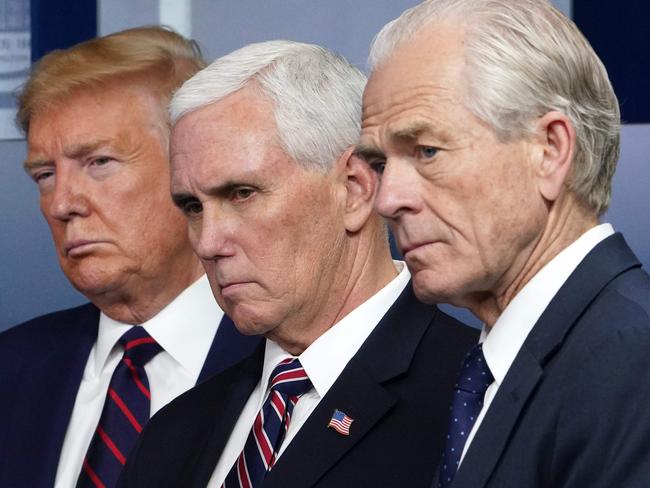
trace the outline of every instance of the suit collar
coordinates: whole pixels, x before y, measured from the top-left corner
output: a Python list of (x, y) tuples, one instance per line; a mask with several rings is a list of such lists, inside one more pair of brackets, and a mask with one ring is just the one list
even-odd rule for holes
[[(192, 377), (198, 378), (213, 339), (224, 314), (214, 300), (207, 278), (204, 274), (181, 292), (153, 316), (146, 321), (137, 325), (144, 328), (162, 347), (169, 356)], [(101, 313), (99, 323), (99, 330), (93, 358), (95, 374), (99, 375), (106, 366), (109, 355), (121, 357), (121, 349), (115, 347), (119, 338), (135, 325), (115, 320)]]
[(245, 336), (239, 332), (231, 318), (226, 315), (224, 315), (215, 335), (200, 373), (197, 383), (198, 385), (212, 376), (232, 366), (236, 363), (249, 356), (255, 351), (257, 346), (263, 343), (263, 338), (259, 336)]
[[(264, 482), (265, 488), (278, 487), (286, 488), (312, 486), (372, 429), (395, 405), (397, 398), (382, 385), (407, 371), (420, 341), (428, 326), (437, 312), (436, 308), (422, 304), (416, 300), (409, 284), (372, 333), (304, 424)], [(344, 436), (329, 428), (328, 424), (335, 409), (341, 410), (354, 419), (348, 436)]]
[(501, 385), (509, 369), (532, 329), (560, 289), (591, 250), (608, 237), (614, 234), (611, 224), (600, 224), (588, 230), (554, 257), (534, 275), (507, 305), (483, 341), (483, 351), (496, 385)]
[[(40, 358), (24, 369), (17, 380), (21, 385), (16, 396), (14, 408), (7, 439), (12, 439), (12, 452), (16, 453), (16, 459), (4, 461), (12, 463), (11, 469), (3, 470), (5, 475), (13, 478), (0, 480), (1, 486), (53, 486), (62, 445), (88, 355), (96, 339), (99, 311), (93, 305), (89, 304), (62, 313), (44, 328), (46, 338), (43, 342), (44, 350)], [(37, 459), (37, 463), (27, 461)]]
[(544, 367), (560, 348), (580, 316), (606, 285), (620, 274), (634, 267), (640, 267), (640, 263), (626, 244), (621, 234), (617, 233), (598, 244), (584, 259), (560, 289), (536, 323), (516, 357), (485, 416), (467, 453), (452, 485), (453, 488), (476, 488), (485, 486), (494, 468), (507, 446), (507, 441), (523, 411), (525, 405), (544, 373)]
[[(203, 488), (208, 484), (220, 456), (229, 438), (233, 428), (243, 408), (259, 380), (262, 371), (264, 355), (264, 344), (262, 340), (257, 346), (253, 353), (237, 367), (229, 369), (222, 374), (209, 381), (204, 385), (205, 391), (209, 391), (213, 398), (205, 403), (211, 407), (203, 419), (196, 419), (197, 423), (205, 426), (205, 435), (197, 441), (189, 460), (183, 477), (189, 485)], [(212, 383), (220, 383), (218, 388), (210, 388)]]

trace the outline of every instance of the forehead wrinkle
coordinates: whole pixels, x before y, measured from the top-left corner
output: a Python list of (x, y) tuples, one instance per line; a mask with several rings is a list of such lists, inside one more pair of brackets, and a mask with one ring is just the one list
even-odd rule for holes
[(71, 145), (67, 147), (64, 147), (63, 152), (66, 157), (72, 159), (81, 159), (85, 157), (103, 147), (110, 145), (110, 139), (97, 139), (99, 140), (92, 141), (76, 144)]

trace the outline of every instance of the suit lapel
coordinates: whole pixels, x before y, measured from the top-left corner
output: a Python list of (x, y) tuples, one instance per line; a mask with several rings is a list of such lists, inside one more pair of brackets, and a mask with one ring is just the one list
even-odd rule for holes
[(256, 347), (263, 339), (261, 336), (245, 336), (239, 332), (230, 317), (224, 314), (216, 333), (202, 369), (196, 384), (201, 383), (210, 377), (226, 369), (252, 354)]
[[(230, 370), (224, 373), (227, 377), (216, 377), (209, 381), (216, 382), (211, 390), (216, 393), (212, 401), (207, 402), (210, 406), (203, 419), (196, 419), (197, 423), (205, 426), (205, 436), (197, 440), (187, 464), (187, 468), (181, 478), (185, 481), (182, 486), (194, 486), (204, 488), (210, 480), (220, 456), (239, 416), (252, 392), (257, 384), (262, 373), (265, 345), (263, 340), (255, 350), (253, 354), (242, 363), (241, 368)], [(217, 381), (225, 381), (223, 386), (217, 385)]]
[(467, 453), (452, 485), (453, 488), (478, 488), (486, 485), (495, 467), (506, 448), (511, 434), (536, 386), (543, 377), (545, 365), (558, 350), (580, 316), (604, 287), (618, 275), (640, 265), (620, 234), (616, 234), (601, 242), (587, 255), (558, 292), (533, 328), (516, 357), (496, 395)]
[[(390, 411), (397, 401), (396, 397), (384, 387), (383, 383), (406, 372), (418, 345), (437, 309), (419, 302), (414, 298), (410, 283), (380, 322), (296, 435), (264, 482), (264, 488), (286, 488), (312, 486), (350, 450), (371, 431), (374, 426)], [(354, 419), (348, 436), (342, 435), (327, 426), (336, 408)]]
[(2, 486), (53, 486), (62, 445), (76, 397), (77, 392), (89, 353), (96, 339), (99, 313), (94, 306), (88, 305), (79, 309), (75, 317), (65, 324), (52, 324), (50, 336), (44, 339), (44, 352), (42, 358), (35, 364), (22, 371), (20, 383), (20, 389), (17, 393), (11, 427), (8, 437), (13, 443), (12, 451), (17, 455), (10, 470), (6, 470), (7, 474), (17, 479), (3, 479)]

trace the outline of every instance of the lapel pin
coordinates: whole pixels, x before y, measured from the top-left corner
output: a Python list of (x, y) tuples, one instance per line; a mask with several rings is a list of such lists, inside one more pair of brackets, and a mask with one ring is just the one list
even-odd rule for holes
[(350, 427), (354, 419), (353, 419), (343, 412), (337, 409), (335, 409), (333, 414), (329, 422), (327, 427), (335, 429), (339, 434), (347, 436), (350, 434)]

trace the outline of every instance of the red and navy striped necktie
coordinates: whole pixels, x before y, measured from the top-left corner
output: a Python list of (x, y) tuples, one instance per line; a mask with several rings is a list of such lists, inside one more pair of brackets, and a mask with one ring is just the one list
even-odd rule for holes
[(311, 382), (297, 358), (288, 358), (279, 364), (273, 371), (270, 378), (269, 395), (256, 418), (243, 450), (238, 459), (231, 469), (222, 487), (227, 488), (256, 488), (261, 486), (265, 476), (272, 468), (276, 460), (277, 454), (290, 424), (292, 411), (300, 396), (311, 388)]
[(100, 488), (113, 488), (116, 484), (121, 470), (139, 434), (150, 415), (150, 393), (144, 365), (159, 353), (162, 349), (141, 326), (134, 326), (120, 337), (119, 342), (124, 349), (124, 353), (111, 378), (106, 398), (99, 422), (83, 462), (82, 468), (77, 484), (77, 488), (95, 487)]

